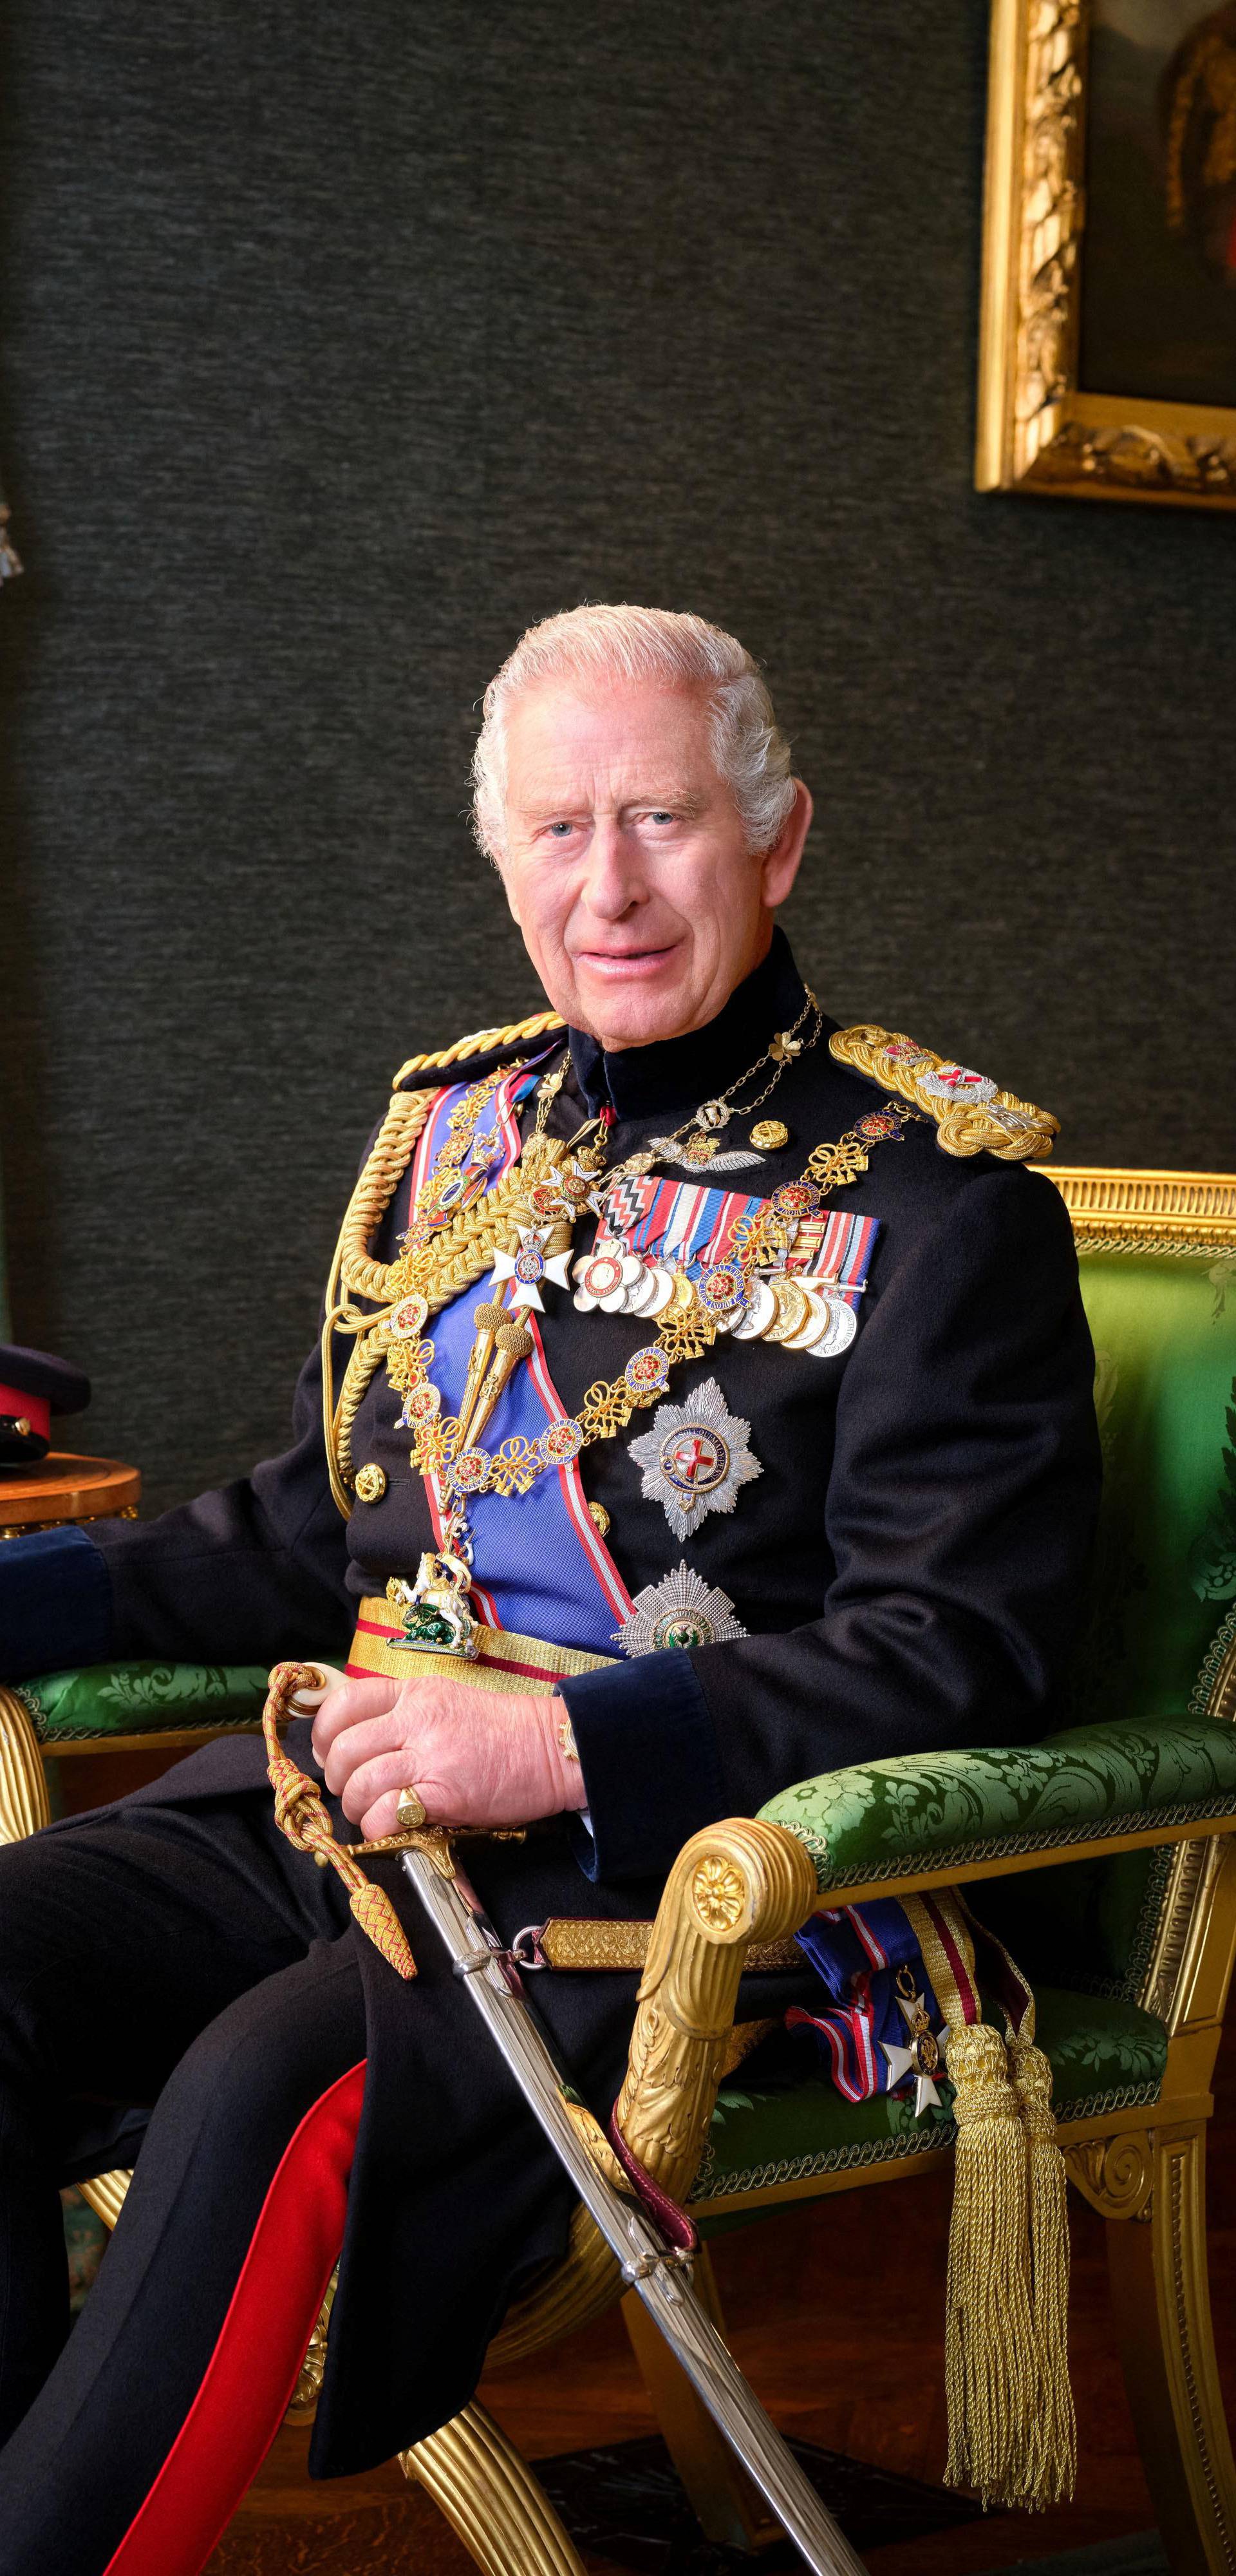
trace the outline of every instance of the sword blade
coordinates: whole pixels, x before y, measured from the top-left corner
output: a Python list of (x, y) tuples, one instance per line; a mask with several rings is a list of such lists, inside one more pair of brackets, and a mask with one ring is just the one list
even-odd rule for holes
[(621, 2267), (623, 2279), (634, 2287), (721, 2431), (816, 2576), (866, 2576), (862, 2565), (743, 2375), (698, 2298), (682, 2259), (669, 2250), (640, 2204), (617, 2192), (594, 2162), (564, 2106), (565, 2077), (493, 1925), (460, 1872), (449, 1875), (423, 1850), (404, 1853), (403, 1868), (524, 2097)]

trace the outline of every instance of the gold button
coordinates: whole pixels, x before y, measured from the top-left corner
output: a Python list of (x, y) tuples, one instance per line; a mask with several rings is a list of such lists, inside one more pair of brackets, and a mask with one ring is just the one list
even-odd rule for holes
[(610, 1515), (605, 1506), (597, 1501), (590, 1501), (587, 1506), (589, 1514), (598, 1532), (603, 1539), (611, 1527)]
[(750, 1143), (758, 1149), (774, 1151), (785, 1147), (789, 1141), (789, 1130), (783, 1122), (773, 1119), (758, 1122), (751, 1132)]
[(358, 1498), (366, 1504), (375, 1504), (381, 1501), (387, 1491), (387, 1477), (385, 1471), (375, 1462), (369, 1462), (360, 1467), (355, 1479), (355, 1488)]

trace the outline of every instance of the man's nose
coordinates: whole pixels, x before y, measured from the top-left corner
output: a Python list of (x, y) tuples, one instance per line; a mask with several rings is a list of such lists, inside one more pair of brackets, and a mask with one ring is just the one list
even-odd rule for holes
[(638, 847), (614, 817), (596, 817), (589, 849), (585, 896), (588, 905), (601, 919), (618, 920), (635, 904), (646, 898)]

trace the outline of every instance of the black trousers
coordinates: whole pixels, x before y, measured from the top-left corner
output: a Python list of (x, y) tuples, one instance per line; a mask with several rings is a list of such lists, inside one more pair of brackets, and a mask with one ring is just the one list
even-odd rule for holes
[[(356, 1945), (342, 1889), (278, 1838), (264, 1803), (244, 1798), (192, 1808), (124, 1805), (0, 1851), (0, 2439), (0, 2572), (9, 2576), (186, 2576), (201, 2565), (278, 2428), (342, 2234), (348, 2165), (361, 2104), (367, 2029)], [(153, 2106), (134, 2181), (90, 2298), (70, 2336), (59, 2183), (127, 2157), (120, 2113)], [(103, 2140), (116, 2127), (115, 2152), (80, 2148), (92, 2125)]]

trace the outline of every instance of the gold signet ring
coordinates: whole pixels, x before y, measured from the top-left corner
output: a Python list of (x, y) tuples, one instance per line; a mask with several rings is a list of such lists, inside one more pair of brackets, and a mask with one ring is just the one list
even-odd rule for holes
[(401, 1829), (407, 1830), (422, 1827), (427, 1821), (427, 1811), (414, 1786), (409, 1785), (401, 1790), (398, 1797), (396, 1812), (397, 1822)]

